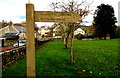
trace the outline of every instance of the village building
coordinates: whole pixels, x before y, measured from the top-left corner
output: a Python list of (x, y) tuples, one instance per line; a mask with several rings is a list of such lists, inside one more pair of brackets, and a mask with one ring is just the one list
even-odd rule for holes
[(19, 35), (19, 38), (22, 39), (26, 39), (25, 32), (26, 34), (26, 30), (25, 26), (19, 26), (9, 25), (0, 29), (0, 37), (12, 36), (16, 36)]

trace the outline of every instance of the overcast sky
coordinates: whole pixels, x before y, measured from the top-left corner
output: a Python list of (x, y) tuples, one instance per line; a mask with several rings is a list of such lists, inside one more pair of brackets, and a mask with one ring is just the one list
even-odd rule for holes
[[(23, 21), (25, 21), (25, 13), (26, 15), (25, 5), (28, 1), (29, 0), (0, 0), (0, 11), (1, 9), (0, 14), (0, 21), (3, 20), (10, 21), (10, 20), (14, 22), (15, 23)], [(55, 2), (56, 0), (34, 0), (30, 0), (30, 2), (34, 4), (36, 12), (37, 11), (49, 11), (50, 9), (48, 5), (52, 2)], [(100, 5), (102, 3), (112, 5), (112, 7), (114, 7), (115, 12), (115, 16), (118, 17), (118, 4), (119, 0), (94, 0), (93, 5), (92, 3), (91, 8), (93, 9), (93, 13), (94, 11), (98, 5)], [(93, 17), (94, 16), (90, 15), (88, 17), (87, 16), (85, 21), (87, 21), (91, 22)], [(41, 22), (37, 24), (42, 25), (49, 25), (51, 24), (45, 23), (41, 23)], [(65, 0), (63, 1), (67, 1), (69, 0)], [(61, 0), (57, 0), (58, 2), (59, 1)], [(77, 0), (80, 1), (82, 0)], [(87, 0), (89, 1), (91, 0)]]

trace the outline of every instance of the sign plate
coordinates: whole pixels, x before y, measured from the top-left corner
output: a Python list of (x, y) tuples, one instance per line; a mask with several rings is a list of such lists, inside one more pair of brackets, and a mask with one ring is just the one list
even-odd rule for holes
[(77, 13), (71, 12), (60, 12), (46, 11), (35, 11), (34, 14), (34, 18), (35, 22), (77, 22), (80, 18), (80, 17)]

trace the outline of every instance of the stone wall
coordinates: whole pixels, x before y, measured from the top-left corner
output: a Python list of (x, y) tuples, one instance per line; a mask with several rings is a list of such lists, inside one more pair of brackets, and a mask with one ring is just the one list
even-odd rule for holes
[[(23, 57), (26, 56), (26, 46), (20, 46), (22, 47), (12, 49), (7, 51), (2, 52), (1, 51), (0, 56), (2, 56), (0, 59), (2, 59), (2, 69), (4, 69), (11, 65), (13, 63), (17, 61), (18, 59)], [(39, 41), (37, 40), (34, 42), (36, 43), (35, 46), (36, 50), (40, 48), (38, 47), (45, 43), (51, 41), (51, 39), (48, 40)]]
[(21, 47), (12, 49), (12, 50), (2, 52), (1, 54), (2, 56), (2, 67), (3, 69), (10, 65), (11, 63), (16, 62), (18, 58), (24, 57), (26, 54), (26, 47), (24, 46)]

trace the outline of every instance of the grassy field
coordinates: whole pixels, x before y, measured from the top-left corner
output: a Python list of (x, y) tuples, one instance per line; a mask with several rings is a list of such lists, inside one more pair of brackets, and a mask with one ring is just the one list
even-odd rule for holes
[[(37, 50), (36, 55), (36, 72), (37, 76), (94, 76), (92, 77), (99, 76), (117, 76), (119, 71), (118, 70), (118, 66), (120, 65), (118, 62), (118, 39), (114, 39), (110, 40), (101, 40), (83, 41), (74, 41), (74, 46), (75, 60), (75, 64), (71, 64), (70, 61), (70, 51), (69, 49), (65, 49), (62, 41), (52, 41), (50, 42), (46, 45), (41, 48), (42, 49)], [(3, 76), (26, 76), (26, 58), (21, 58), (23, 59), (19, 59), (19, 60), (17, 63), (10, 67), (6, 70), (3, 71)]]

